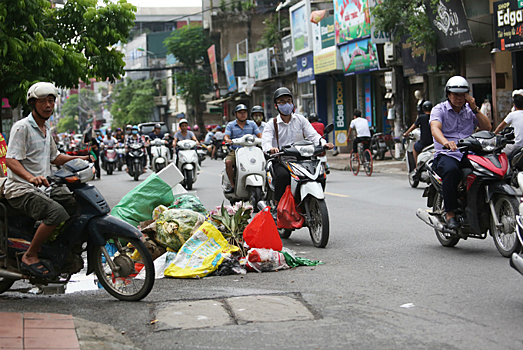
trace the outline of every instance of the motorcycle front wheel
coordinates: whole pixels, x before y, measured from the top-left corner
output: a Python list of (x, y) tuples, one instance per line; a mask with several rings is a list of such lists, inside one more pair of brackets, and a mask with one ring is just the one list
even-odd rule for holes
[[(447, 247), (453, 247), (459, 242), (460, 238), (451, 235), (451, 234), (440, 231), (434, 229), (437, 237), (441, 245)], [(441, 194), (437, 193), (434, 201), (433, 212), (441, 216), (445, 215), (443, 203), (443, 198)]]
[(416, 173), (416, 171), (414, 171), (410, 173), (409, 172), (408, 177), (409, 183), (412, 188), (417, 188), (419, 184), (419, 180), (415, 180), (414, 177), (414, 176)]
[(496, 247), (501, 255), (505, 257), (510, 258), (514, 252), (519, 252), (521, 248), (521, 244), (518, 239), (516, 228), (516, 215), (519, 215), (518, 203), (517, 199), (511, 196), (502, 194), (497, 194), (493, 200), (495, 213), (499, 221), (500, 225), (498, 228), (495, 224), (493, 218), (491, 218), (491, 234), (493, 237)]
[(0, 294), (4, 293), (5, 292), (11, 288), (15, 281), (14, 279), (4, 278), (5, 277), (0, 277)]
[(134, 171), (133, 175), (134, 181), (138, 181), (141, 173), (141, 168), (140, 170), (141, 164), (139, 163), (134, 163)]
[(327, 208), (325, 200), (321, 199), (321, 200), (314, 197), (309, 197), (309, 203), (310, 221), (308, 222), (308, 226), (311, 238), (314, 246), (319, 248), (323, 248), (327, 245), (329, 237), (329, 217)]
[(193, 175), (192, 170), (185, 170), (185, 186), (186, 190), (192, 190), (193, 182)]
[(148, 295), (154, 284), (155, 273), (153, 261), (150, 253), (139, 238), (120, 237), (116, 234), (104, 236), (107, 243), (105, 246), (96, 246), (93, 251), (94, 270), (99, 282), (109, 294), (118, 299), (124, 301), (137, 301), (142, 299)]

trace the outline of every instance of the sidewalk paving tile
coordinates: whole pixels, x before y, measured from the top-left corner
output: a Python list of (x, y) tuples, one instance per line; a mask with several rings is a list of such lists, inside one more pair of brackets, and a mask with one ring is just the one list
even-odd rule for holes
[(24, 338), (24, 349), (80, 349), (80, 347), (77, 338), (66, 338)]
[(75, 328), (73, 320), (52, 320), (54, 319), (46, 320), (34, 320), (28, 319), (30, 320), (25, 320), (24, 323), (25, 328), (40, 328), (63, 329), (73, 329)]
[(65, 338), (72, 337), (76, 338), (76, 333), (74, 329), (59, 329), (37, 328), (25, 328), (24, 333), (24, 338)]
[(42, 313), (38, 313), (24, 312), (23, 316), (24, 320), (32, 319), (51, 320), (73, 320), (73, 319), (72, 315), (56, 314)]

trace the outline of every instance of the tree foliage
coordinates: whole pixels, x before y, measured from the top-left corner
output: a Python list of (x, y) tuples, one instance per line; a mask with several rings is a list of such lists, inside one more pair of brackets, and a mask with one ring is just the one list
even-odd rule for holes
[(256, 49), (260, 50), (267, 47), (271, 48), (277, 45), (281, 45), (282, 35), (280, 28), (284, 28), (290, 26), (288, 19), (283, 19), (280, 24), (278, 21), (278, 16), (273, 14), (265, 19), (265, 28), (261, 39), (258, 41)]
[(52, 81), (59, 87), (67, 88), (77, 86), (80, 80), (87, 82), (91, 78), (113, 81), (123, 75), (125, 63), (121, 52), (117, 51), (115, 45), (120, 42), (125, 42), (134, 23), (136, 7), (124, 0), (113, 3), (108, 0), (104, 0), (104, 6), (98, 6), (98, 0), (68, 0), (62, 8), (51, 8), (47, 0), (0, 1), (0, 97), (8, 97), (10, 105), (15, 106), (25, 102), (25, 94), (29, 86), (38, 81)]
[(422, 45), (430, 51), (434, 51), (436, 47), (436, 35), (430, 24), (429, 18), (426, 13), (426, 5), (436, 8), (438, 0), (430, 0), (428, 3), (424, 1), (400, 0), (387, 0), (379, 2), (373, 9), (372, 13), (374, 16), (374, 27), (378, 30), (390, 33), (394, 41), (398, 42), (403, 35), (411, 35), (409, 40)]
[(203, 119), (203, 110), (200, 103), (202, 95), (211, 91), (211, 76), (209, 72), (209, 66), (207, 50), (212, 44), (211, 40), (206, 34), (201, 26), (187, 26), (174, 32), (171, 36), (164, 41), (164, 43), (170, 53), (174, 55), (177, 60), (185, 69), (175, 74), (177, 83), (182, 95), (192, 106), (195, 109), (197, 122), (200, 130), (205, 130)]
[(96, 115), (100, 115), (102, 110), (101, 105), (96, 96), (94, 92), (89, 89), (85, 88), (80, 90), (80, 95), (76, 94), (71, 94), (63, 105), (61, 114), (68, 117), (79, 117), (78, 119), (82, 122), (82, 126), (86, 121), (87, 119), (95, 117)]
[(57, 131), (58, 133), (71, 132), (76, 132), (78, 128), (78, 124), (74, 117), (70, 116), (66, 116), (61, 118), (58, 122), (57, 127)]
[(124, 127), (128, 124), (136, 124), (150, 121), (155, 105), (154, 99), (155, 91), (152, 80), (140, 81), (142, 80), (132, 80), (128, 79), (125, 83), (118, 83), (113, 91), (113, 102), (111, 108), (111, 113), (114, 119), (113, 126)]

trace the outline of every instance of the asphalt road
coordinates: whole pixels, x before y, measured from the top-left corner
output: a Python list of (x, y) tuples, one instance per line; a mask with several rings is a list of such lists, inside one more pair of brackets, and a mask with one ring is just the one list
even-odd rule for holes
[[(0, 310), (66, 313), (92, 321), (108, 324), (122, 331), (142, 349), (228, 349), (232, 348), (265, 349), (519, 349), (523, 348), (523, 277), (510, 268), (508, 261), (498, 253), (491, 238), (484, 241), (474, 240), (461, 241), (454, 249), (440, 246), (432, 230), (414, 216), (416, 209), (425, 205), (421, 189), (412, 189), (404, 176), (379, 173), (369, 178), (361, 174), (355, 177), (349, 172), (333, 171), (328, 179), (326, 198), (330, 214), (331, 234), (328, 246), (322, 250), (314, 247), (306, 230), (297, 231), (283, 244), (303, 257), (324, 261), (325, 265), (292, 269), (278, 272), (186, 280), (165, 279), (157, 280), (151, 294), (140, 303), (120, 303), (102, 290), (50, 296), (20, 294), (8, 292), (0, 297)], [(178, 301), (221, 300), (232, 296), (277, 295), (290, 296), (303, 303), (314, 316), (312, 320), (234, 324), (211, 328), (162, 330), (150, 323), (167, 304)], [(222, 162), (206, 159), (194, 188), (208, 210), (221, 203), (223, 199), (219, 185)], [(112, 206), (136, 184), (126, 173), (117, 173), (94, 182)]]

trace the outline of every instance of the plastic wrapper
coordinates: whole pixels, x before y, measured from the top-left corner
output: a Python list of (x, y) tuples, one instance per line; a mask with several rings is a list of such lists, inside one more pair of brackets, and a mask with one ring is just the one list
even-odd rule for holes
[(189, 209), (200, 213), (206, 215), (207, 211), (201, 202), (196, 196), (189, 194), (182, 194), (174, 199), (172, 205), (168, 209)]
[(170, 248), (177, 252), (185, 243), (205, 220), (205, 216), (192, 210), (182, 209), (169, 209), (161, 213), (156, 223), (156, 240), (161, 246)]
[(324, 262), (316, 260), (312, 260), (305, 258), (295, 256), (297, 255), (292, 250), (285, 248), (283, 248), (282, 252), (281, 252), (284, 256), (287, 263), (290, 267), (307, 266), (314, 266), (322, 264), (324, 264)]
[(201, 225), (190, 239), (181, 248), (178, 252), (175, 259), (165, 271), (165, 276), (180, 278), (198, 278), (206, 276), (216, 270), (227, 256), (234, 252), (239, 250), (239, 248), (229, 244), (218, 230), (210, 222), (206, 222)]
[(253, 248), (249, 250), (247, 257), (246, 268), (251, 271), (262, 272), (276, 271), (290, 268), (286, 261), (285, 256), (280, 252), (269, 249)]
[(240, 265), (239, 257), (231, 254), (227, 254), (222, 262), (219, 266), (218, 269), (211, 274), (213, 276), (220, 276), (231, 275), (246, 274), (247, 272), (245, 268)]
[(154, 209), (153, 212), (152, 219), (156, 221), (164, 211), (168, 209), (168, 207), (163, 205), (160, 205)]

